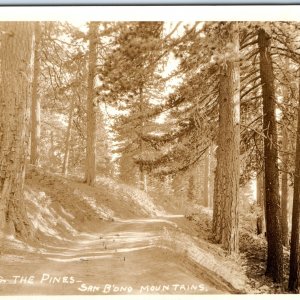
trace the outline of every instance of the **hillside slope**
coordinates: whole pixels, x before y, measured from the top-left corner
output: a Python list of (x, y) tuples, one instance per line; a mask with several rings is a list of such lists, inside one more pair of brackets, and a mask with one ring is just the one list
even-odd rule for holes
[(163, 210), (156, 208), (150, 198), (145, 196), (143, 192), (133, 188), (126, 188), (126, 185), (118, 184), (112, 180), (107, 178), (97, 178), (96, 187), (91, 187), (79, 181), (70, 180), (56, 174), (47, 173), (40, 169), (30, 169), (26, 176), (25, 199), (27, 206), (27, 211), (38, 235), (42, 234), (51, 238), (59, 238), (65, 236), (73, 236), (81, 232), (92, 232), (99, 231), (111, 222), (121, 219), (148, 217), (164, 214)]

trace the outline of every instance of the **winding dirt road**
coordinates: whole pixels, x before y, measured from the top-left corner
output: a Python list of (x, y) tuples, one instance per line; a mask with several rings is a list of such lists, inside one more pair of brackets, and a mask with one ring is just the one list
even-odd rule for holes
[(163, 236), (169, 226), (176, 226), (176, 219), (170, 217), (142, 219), (116, 220), (98, 234), (83, 234), (75, 236), (73, 240), (61, 241), (56, 244), (48, 245), (39, 248), (37, 252), (26, 252), (22, 257), (14, 255), (0, 258), (0, 295), (67, 295), (136, 294), (210, 294), (229, 293), (227, 291), (210, 282), (204, 271), (200, 269), (191, 267), (186, 257), (173, 251), (164, 245)]

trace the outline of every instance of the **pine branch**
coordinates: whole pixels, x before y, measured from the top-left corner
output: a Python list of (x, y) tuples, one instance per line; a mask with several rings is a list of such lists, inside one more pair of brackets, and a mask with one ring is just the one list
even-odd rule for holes
[(258, 42), (258, 40), (256, 39), (252, 41), (242, 45), (240, 48), (240, 50), (246, 49), (245, 48), (250, 46), (253, 45), (257, 44)]
[(261, 82), (259, 82), (259, 83), (251, 87), (251, 88), (241, 95), (240, 99), (242, 99), (248, 94), (252, 91), (261, 86)]

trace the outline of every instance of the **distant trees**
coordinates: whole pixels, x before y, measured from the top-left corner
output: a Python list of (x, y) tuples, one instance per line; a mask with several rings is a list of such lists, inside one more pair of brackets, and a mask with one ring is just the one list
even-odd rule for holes
[(87, 127), (86, 156), (85, 182), (89, 185), (94, 185), (96, 173), (96, 128), (97, 112), (96, 114), (98, 104), (96, 97), (96, 92), (94, 86), (94, 82), (96, 73), (97, 53), (97, 36), (98, 24), (95, 22), (89, 22), (89, 30), (88, 37), (89, 41), (88, 68), (88, 75), (87, 98)]
[(65, 145), (64, 157), (63, 162), (62, 173), (67, 176), (69, 163), (70, 150), (70, 146), (72, 130), (73, 117), (74, 113), (75, 99), (72, 99), (70, 104), (68, 118), (68, 123), (66, 136)]
[(1, 25), (1, 40), (0, 63), (1, 61), (0, 110), (0, 230), (2, 232), (8, 229), (10, 233), (14, 233), (19, 236), (29, 237), (31, 233), (24, 206), (23, 197), (23, 190), (25, 174), (25, 164), (27, 147), (29, 140), (29, 113), (31, 105), (31, 83), (32, 77), (33, 39), (33, 23), (29, 22), (3, 22)]
[(204, 161), (204, 174), (203, 191), (203, 202), (204, 206), (208, 207), (209, 205), (209, 196), (210, 198), (209, 191), (209, 177), (210, 159), (210, 150), (209, 147), (206, 151)]
[(41, 22), (40, 24), (42, 37), (40, 45), (40, 69), (39, 94), (42, 118), (41, 119), (40, 164), (42, 167), (47, 166), (51, 166), (51, 170), (66, 174), (72, 172), (76, 169), (84, 170), (85, 156), (86, 122), (85, 107), (87, 79), (87, 58), (84, 51), (86, 42), (83, 38), (85, 36), (69, 25), (53, 22)]
[[(149, 145), (145, 142), (144, 137), (149, 130), (148, 128), (154, 127), (154, 121), (147, 116), (147, 112), (157, 105), (151, 101), (162, 101), (162, 94), (164, 86), (159, 69), (163, 67), (161, 66), (162, 50), (162, 40), (163, 22), (127, 22), (111, 26), (112, 35), (110, 49), (105, 58), (104, 64), (100, 67), (98, 72), (101, 77), (103, 82), (103, 86), (100, 92), (100, 96), (104, 99), (106, 104), (118, 110), (119, 114), (114, 116), (113, 128), (116, 135), (115, 140), (118, 145), (118, 155), (120, 156), (121, 170), (127, 169), (124, 164), (132, 165), (133, 160), (137, 160), (145, 153), (149, 150)], [(136, 179), (141, 189), (147, 191), (147, 166), (140, 162), (134, 171)]]
[[(88, 159), (92, 166), (89, 170), (89, 176), (97, 171), (104, 172), (108, 171), (108, 156), (106, 130), (102, 121), (95, 86), (95, 76), (91, 82), (93, 98), (93, 116), (98, 117), (95, 136), (99, 139), (94, 139), (91, 144), (91, 135), (88, 139), (87, 123), (92, 121), (91, 110), (87, 111), (88, 101), (89, 49), (89, 32), (86, 33), (68, 23), (48, 22), (40, 23), (42, 38), (40, 45), (40, 80), (39, 85), (42, 117), (41, 122), (40, 162), (41, 166), (50, 165), (52, 170), (59, 171), (66, 175), (70, 173), (81, 171), (86, 178)], [(99, 156), (92, 155), (91, 148), (98, 151)], [(97, 47), (100, 38), (96, 37), (93, 41)], [(96, 31), (98, 32), (98, 23)]]

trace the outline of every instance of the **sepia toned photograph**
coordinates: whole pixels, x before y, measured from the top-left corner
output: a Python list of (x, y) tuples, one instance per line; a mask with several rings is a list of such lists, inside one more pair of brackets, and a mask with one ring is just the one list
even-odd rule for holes
[(269, 21), (206, 20), (158, 21), (88, 20), (28, 21), (4, 20), (0, 20), (0, 296), (41, 295), (196, 295), (259, 294), (299, 294), (300, 154), (300, 21)]

